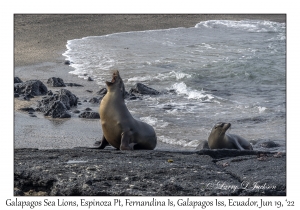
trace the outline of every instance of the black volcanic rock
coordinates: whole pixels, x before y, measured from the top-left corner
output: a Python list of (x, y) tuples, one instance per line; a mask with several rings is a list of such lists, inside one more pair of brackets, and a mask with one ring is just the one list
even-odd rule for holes
[(260, 144), (260, 146), (267, 148), (279, 147), (281, 145), (279, 145), (273, 141), (269, 141), (271, 140), (267, 141), (266, 141)]
[(64, 79), (53, 77), (52, 77), (48, 79), (47, 84), (48, 84), (53, 87), (64, 87), (66, 86), (63, 80)]
[(61, 90), (54, 94), (45, 96), (42, 100), (38, 102), (37, 110), (44, 113), (45, 116), (50, 116), (54, 118), (70, 118), (71, 116), (68, 112), (71, 108), (72, 107), (76, 107), (77, 105), (78, 98), (68, 90), (66, 89), (61, 89)]
[(34, 111), (36, 110), (31, 107), (23, 107), (25, 108), (21, 108), (18, 110), (30, 112), (36, 112)]
[(15, 83), (14, 86), (14, 93), (16, 93), (20, 95), (23, 95), (29, 98), (30, 97), (36, 96), (43, 95), (47, 94), (47, 87), (39, 80), (28, 80), (28, 81), (20, 83)]
[(160, 94), (159, 91), (156, 90), (145, 85), (141, 83), (137, 83), (134, 87), (130, 89), (129, 93), (132, 94), (130, 93), (135, 93), (145, 95), (156, 95)]
[(105, 88), (100, 89), (97, 93), (98, 95), (102, 95), (102, 96), (106, 95), (107, 91), (107, 89)]
[(100, 119), (100, 116), (98, 112), (94, 112), (86, 111), (82, 113), (77, 117), (81, 118), (94, 119)]
[(18, 77), (14, 77), (14, 83), (22, 83), (22, 80)]
[(92, 98), (88, 101), (91, 103), (100, 103), (100, 100), (103, 98), (99, 99), (95, 97)]
[(68, 60), (65, 60), (64, 64), (66, 65), (70, 65), (72, 62)]
[(84, 86), (76, 83), (65, 83), (66, 86), (74, 87), (72, 86), (77, 87), (82, 87)]
[[(115, 150), (108, 147), (103, 150), (83, 148), (43, 150), (33, 149), (14, 149), (14, 196), (29, 195), (66, 196), (236, 196), (240, 195), (247, 196), (286, 196), (286, 157), (285, 153), (278, 157), (271, 153), (266, 153), (237, 151), (233, 154), (228, 151), (211, 150), (195, 152), (183, 151), (171, 151), (147, 150), (125, 151)], [(259, 158), (257, 154), (264, 155), (264, 159)]]
[(49, 116), (53, 118), (70, 118), (71, 116), (68, 112), (67, 114), (67, 109), (65, 105), (60, 101), (54, 101), (48, 105), (47, 110), (45, 110), (44, 114), (45, 116)]
[(68, 97), (69, 101), (68, 105), (67, 103), (67, 107), (69, 110), (68, 106), (69, 107), (77, 106), (78, 100), (77, 96), (75, 96), (75, 95), (71, 93), (72, 92), (66, 89), (61, 89), (59, 92), (59, 96), (66, 95)]

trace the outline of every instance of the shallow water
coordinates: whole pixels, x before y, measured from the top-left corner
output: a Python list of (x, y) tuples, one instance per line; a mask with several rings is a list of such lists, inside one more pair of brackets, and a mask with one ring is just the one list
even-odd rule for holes
[(126, 101), (128, 108), (134, 117), (150, 124), (155, 128), (159, 140), (166, 143), (188, 147), (195, 147), (203, 140), (207, 140), (210, 131), (214, 124), (221, 121), (232, 123), (232, 129), (228, 132), (240, 135), (249, 140), (267, 139), (281, 141), (285, 146), (286, 132), (286, 27), (284, 23), (256, 20), (230, 21), (221, 20), (213, 20), (198, 23), (196, 27), (121, 33), (71, 40), (67, 44), (66, 59), (71, 61), (74, 69), (71, 73), (86, 79), (89, 75), (96, 81), (100, 88), (105, 86), (105, 81), (111, 79), (111, 70), (118, 69), (125, 84), (127, 91), (137, 82), (141, 82), (163, 93), (157, 96), (145, 96), (142, 100)]

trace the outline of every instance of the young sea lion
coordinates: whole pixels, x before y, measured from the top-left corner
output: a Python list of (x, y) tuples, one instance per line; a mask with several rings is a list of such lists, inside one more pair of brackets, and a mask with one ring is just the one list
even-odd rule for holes
[(208, 138), (208, 144), (210, 149), (230, 149), (249, 150), (253, 150), (252, 146), (248, 141), (241, 137), (237, 135), (233, 134), (226, 134), (226, 131), (231, 127), (231, 123), (225, 123), (222, 122), (218, 123), (213, 127), (211, 132)]
[(133, 118), (126, 106), (124, 101), (125, 91), (124, 84), (117, 70), (113, 72), (113, 77), (111, 82), (106, 81), (107, 89), (107, 94), (103, 98), (100, 105), (100, 115), (103, 133), (102, 143), (94, 145), (101, 149), (102, 149), (109, 144), (118, 149), (123, 150), (143, 149), (152, 150), (156, 147), (157, 141), (156, 134), (152, 126), (151, 126), (146, 123), (137, 120)]

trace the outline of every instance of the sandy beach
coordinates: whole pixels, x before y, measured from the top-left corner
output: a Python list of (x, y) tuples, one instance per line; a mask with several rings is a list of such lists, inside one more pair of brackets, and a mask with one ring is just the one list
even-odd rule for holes
[[(66, 45), (68, 40), (77, 39), (88, 36), (97, 36), (121, 32), (150, 30), (183, 27), (194, 27), (199, 21), (222, 19), (234, 20), (249, 19), (257, 19), (270, 20), (280, 22), (286, 22), (286, 15), (279, 15), (215, 15), (210, 14), (206, 15), (182, 15), (164, 15), (160, 14), (150, 15), (127, 15), (123, 14), (109, 15), (75, 15), (37, 14), (31, 15), (15, 14), (14, 19), (14, 75), (25, 81), (32, 79), (38, 79), (45, 84), (50, 77), (60, 77), (66, 82), (71, 82), (83, 85), (83, 87), (67, 87), (71, 92), (83, 100), (91, 98), (101, 88), (95, 83), (89, 82), (69, 73), (73, 68), (64, 64), (65, 58), (62, 54), (66, 51)], [(35, 118), (29, 117), (27, 113), (19, 111), (20, 108), (35, 106), (37, 100), (41, 100), (41, 95), (28, 101), (24, 100), (14, 99), (15, 121), (14, 125), (15, 133), (14, 143), (15, 148), (70, 148), (80, 146), (90, 146), (94, 141), (99, 140), (102, 134), (98, 120), (87, 120), (76, 118), (71, 118), (66, 120), (46, 118), (41, 114), (37, 113)], [(89, 107), (96, 112), (98, 111), (98, 105), (93, 105)], [(56, 91), (61, 88), (50, 87), (52, 91)], [(83, 110), (88, 107), (82, 105), (79, 109)], [(86, 90), (94, 91), (88, 94)]]
[(59, 62), (65, 59), (61, 55), (66, 49), (66, 44), (68, 40), (77, 39), (88, 36), (97, 36), (121, 32), (150, 30), (183, 27), (193, 27), (201, 21), (210, 20), (231, 20), (254, 19), (269, 20), (279, 22), (285, 22), (287, 17), (283, 14), (265, 15), (254, 14), (256, 15), (237, 14), (233, 15), (215, 15), (211, 14), (205, 15), (185, 15), (181, 14), (177, 15), (149, 15), (127, 15), (123, 14), (111, 15), (107, 14), (103, 15), (58, 15), (44, 14), (29, 15), (15, 14), (14, 19), (14, 56), (15, 66), (31, 65), (43, 62)]

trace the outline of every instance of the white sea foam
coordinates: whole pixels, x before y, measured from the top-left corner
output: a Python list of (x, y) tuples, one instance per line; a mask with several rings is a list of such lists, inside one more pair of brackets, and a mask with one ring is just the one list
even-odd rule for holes
[(173, 71), (168, 74), (171, 76), (175, 75), (177, 81), (178, 80), (185, 78), (191, 78), (191, 76), (192, 75), (181, 72), (177, 72)]
[(259, 113), (265, 112), (264, 111), (268, 108), (259, 106), (257, 107), (259, 111)]
[(154, 75), (139, 76), (133, 77), (128, 79), (128, 82), (137, 82), (154, 81), (161, 81), (170, 79), (181, 80), (186, 78), (190, 78), (193, 76), (190, 74), (184, 73), (180, 71), (172, 71), (168, 73), (159, 73), (153, 76)]
[(285, 30), (285, 23), (281, 23), (269, 21), (253, 20), (243, 20), (239, 21), (225, 20), (207, 20), (209, 21), (204, 21), (197, 24), (196, 24), (195, 28), (205, 27), (208, 28), (213, 28), (226, 27), (230, 28), (246, 30), (250, 32), (277, 32), (280, 30)]
[(158, 120), (158, 119), (154, 117), (149, 116), (147, 117), (141, 117), (140, 120), (152, 126), (159, 127), (159, 128), (163, 128), (169, 125), (167, 124), (169, 123), (162, 121), (164, 120)]
[(206, 92), (202, 91), (193, 90), (187, 87), (187, 85), (183, 82), (179, 82), (181, 83), (176, 83), (172, 85), (172, 89), (176, 89), (174, 90), (180, 95), (186, 95), (188, 99), (200, 99), (204, 101), (209, 101), (214, 98), (213, 96), (209, 94), (205, 94), (205, 93)]
[(178, 112), (178, 109), (174, 109), (172, 110), (166, 110), (167, 113), (173, 115), (177, 116)]
[(154, 78), (149, 75), (148, 75), (146, 76), (139, 77), (139, 76), (131, 78), (128, 79), (128, 82), (139, 82), (152, 81), (153, 79)]
[(69, 164), (83, 163), (87, 163), (88, 161), (74, 160), (70, 160), (66, 163)]
[(197, 147), (198, 146), (200, 142), (197, 140), (193, 140), (187, 143), (186, 144), (185, 146), (190, 147)]
[(199, 145), (199, 141), (197, 140), (188, 141), (180, 139), (175, 139), (165, 136), (158, 136), (158, 140), (162, 142), (174, 145), (178, 145), (184, 147), (197, 147)]
[(217, 49), (213, 47), (209, 44), (205, 43), (201, 43), (202, 46), (207, 49)]
[(155, 126), (156, 125), (158, 121), (157, 118), (149, 116), (147, 117), (141, 117), (140, 120), (144, 122), (150, 124), (148, 125)]

